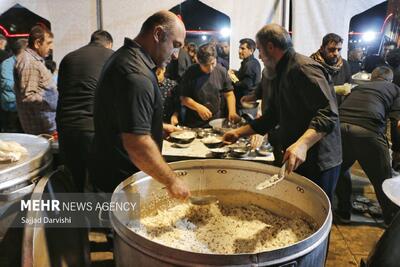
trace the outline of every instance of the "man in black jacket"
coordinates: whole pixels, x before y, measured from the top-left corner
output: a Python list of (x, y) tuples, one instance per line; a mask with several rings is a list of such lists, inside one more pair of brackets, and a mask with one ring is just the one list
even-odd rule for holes
[[(311, 55), (311, 58), (315, 60), (323, 66), (328, 72), (332, 81), (334, 86), (338, 86), (347, 83), (351, 83), (351, 71), (350, 66), (347, 61), (342, 58), (340, 53), (342, 48), (343, 40), (340, 36), (334, 33), (329, 33), (323, 37), (322, 44), (318, 51)], [(337, 94), (338, 105), (340, 105), (343, 99), (343, 95), (340, 93)]]
[(387, 118), (389, 117), (397, 121), (400, 119), (400, 88), (392, 83), (393, 75), (390, 67), (382, 66), (375, 69), (372, 73), (371, 78), (371, 82), (361, 85), (353, 89), (351, 94), (345, 99), (339, 109), (342, 139), (343, 161), (339, 179), (336, 191), (338, 198), (338, 207), (337, 214), (343, 220), (349, 220), (351, 209), (351, 182), (349, 174), (349, 170), (356, 160), (358, 161), (373, 185), (378, 200), (382, 208), (385, 222), (388, 225), (398, 210), (382, 191), (382, 184), (384, 180), (391, 177), (391, 167), (388, 143), (385, 135), (386, 123)]
[(256, 48), (256, 44), (253, 40), (249, 38), (244, 39), (240, 40), (239, 53), (239, 58), (242, 59), (241, 66), (238, 71), (230, 70), (228, 72), (233, 83), (236, 100), (236, 105), (239, 115), (242, 115), (244, 113), (248, 113), (255, 117), (257, 112), (257, 108), (246, 109), (241, 105), (241, 101), (242, 97), (251, 94), (254, 89), (261, 79), (261, 68), (260, 64), (257, 59), (253, 55)]
[(341, 159), (339, 120), (337, 105), (333, 89), (328, 83), (326, 70), (319, 64), (308, 57), (299, 54), (294, 51), (289, 33), (282, 27), (276, 24), (267, 24), (257, 34), (257, 46), (259, 50), (261, 59), (266, 67), (275, 69), (277, 75), (273, 82), (270, 105), (266, 109), (263, 116), (255, 120), (249, 125), (227, 132), (224, 136), (225, 141), (232, 142), (243, 136), (247, 136), (255, 133), (264, 134), (275, 126), (280, 125), (278, 136), (285, 152), (283, 160), (287, 162), (286, 172), (296, 171), (315, 182), (324, 190), (331, 199), (333, 194), (340, 169)]
[(59, 96), (56, 117), (57, 127), (59, 138), (60, 151), (65, 162), (66, 167), (70, 170), (77, 188), (79, 192), (83, 192), (87, 177), (88, 167), (89, 149), (94, 136), (93, 113), (94, 99), (94, 95), (98, 80), (103, 66), (113, 52), (111, 49), (113, 41), (112, 37), (107, 31), (99, 30), (93, 33), (89, 44), (74, 51), (66, 55), (62, 60), (60, 64), (58, 78), (58, 84)]

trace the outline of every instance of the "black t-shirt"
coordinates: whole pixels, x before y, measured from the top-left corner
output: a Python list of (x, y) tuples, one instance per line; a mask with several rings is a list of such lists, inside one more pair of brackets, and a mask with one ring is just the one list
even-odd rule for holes
[(56, 118), (57, 126), (58, 130), (76, 129), (86, 131), (94, 131), (93, 116), (94, 94), (101, 71), (108, 58), (112, 55), (113, 51), (97, 44), (89, 44), (70, 53), (64, 57), (60, 64), (58, 75), (58, 87), (59, 95)]
[(126, 38), (124, 46), (115, 52), (107, 62), (102, 72), (95, 97), (95, 109), (94, 117), (95, 127), (94, 150), (94, 163), (91, 175), (95, 185), (106, 192), (110, 192), (122, 181), (139, 170), (132, 162), (123, 146), (121, 137), (121, 133), (150, 134), (161, 150), (162, 146), (162, 116), (163, 112), (161, 96), (154, 71), (156, 67), (151, 59), (135, 41)]
[(165, 76), (170, 79), (179, 82), (181, 79), (186, 70), (192, 65), (192, 61), (188, 53), (185, 49), (181, 48), (179, 52), (178, 58), (175, 60), (173, 60), (167, 65), (166, 72)]
[[(229, 78), (226, 70), (222, 66), (218, 64), (211, 73), (207, 74), (201, 71), (199, 63), (190, 67), (185, 73), (181, 81), (180, 88), (181, 86), (181, 96), (190, 97), (195, 101), (207, 107), (213, 114), (211, 120), (224, 116), (226, 113), (224, 105), (223, 93), (233, 90), (230, 78)], [(190, 127), (206, 127), (209, 121), (203, 121), (197, 112), (188, 108), (185, 115), (184, 124)]]

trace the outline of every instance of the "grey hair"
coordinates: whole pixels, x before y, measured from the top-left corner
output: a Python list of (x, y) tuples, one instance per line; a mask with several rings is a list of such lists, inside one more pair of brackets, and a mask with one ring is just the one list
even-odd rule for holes
[(374, 69), (371, 74), (371, 81), (382, 80), (389, 81), (387, 82), (392, 82), (393, 80), (393, 72), (390, 67), (384, 66), (379, 66)]

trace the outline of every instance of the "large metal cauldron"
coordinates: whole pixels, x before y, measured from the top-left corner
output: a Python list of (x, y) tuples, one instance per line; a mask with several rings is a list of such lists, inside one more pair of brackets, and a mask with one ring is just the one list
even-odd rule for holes
[(26, 134), (10, 133), (0, 133), (0, 140), (5, 141), (14, 141), (27, 148), (28, 154), (23, 156), (19, 161), (11, 163), (0, 163), (0, 266), (9, 267), (20, 266), (22, 239), (22, 235), (23, 229), (19, 228), (10, 228), (17, 219), (19, 207), (19, 200), (30, 196), (34, 189), (38, 180), (46, 174), (50, 172), (52, 165), (52, 156), (49, 141), (43, 137)]
[[(125, 221), (131, 215), (120, 212), (112, 212), (111, 221), (115, 231), (114, 248), (114, 255), (117, 267), (140, 266), (256, 266), (315, 267), (324, 266), (328, 241), (328, 237), (332, 222), (332, 217), (330, 204), (326, 195), (319, 187), (309, 180), (297, 174), (292, 174), (274, 187), (260, 191), (255, 190), (256, 185), (265, 180), (266, 174), (270, 175), (279, 172), (278, 168), (264, 164), (230, 160), (192, 160), (172, 163), (169, 165), (179, 173), (192, 190), (199, 190), (199, 177), (203, 177), (202, 185), (206, 189), (244, 190), (265, 195), (267, 199), (276, 199), (268, 203), (268, 208), (275, 213), (282, 215), (289, 215), (291, 211), (282, 208), (283, 202), (296, 207), (313, 219), (319, 227), (314, 234), (302, 241), (287, 247), (267, 252), (223, 255), (188, 252), (168, 247), (151, 241), (137, 234), (125, 226), (121, 221)], [(143, 172), (139, 172), (121, 183), (114, 192), (112, 201), (117, 201), (119, 192), (139, 192), (142, 207), (156, 196), (162, 196), (166, 194), (163, 185), (154, 180)]]

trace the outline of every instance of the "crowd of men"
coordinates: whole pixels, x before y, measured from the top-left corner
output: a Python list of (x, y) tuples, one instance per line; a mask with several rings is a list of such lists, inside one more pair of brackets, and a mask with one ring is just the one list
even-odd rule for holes
[[(223, 117), (237, 122), (243, 114), (248, 113), (254, 120), (245, 126), (227, 132), (223, 137), (229, 144), (243, 137), (259, 134), (268, 136), (279, 164), (286, 162), (288, 172), (296, 171), (318, 184), (332, 201), (336, 191), (339, 203), (336, 213), (343, 221), (351, 219), (351, 182), (349, 169), (357, 159), (372, 183), (383, 211), (384, 222), (389, 224), (397, 210), (382, 192), (382, 182), (392, 176), (391, 161), (386, 133), (387, 120), (391, 120), (393, 151), (400, 151), (397, 132), (400, 113), (400, 50), (394, 47), (373, 64), (371, 81), (358, 86), (348, 95), (336, 94), (335, 87), (352, 82), (352, 74), (359, 71), (367, 62), (362, 63), (362, 52), (357, 48), (350, 52), (349, 63), (341, 57), (343, 39), (335, 33), (326, 34), (316, 52), (309, 56), (301, 55), (294, 50), (289, 33), (280, 25), (268, 24), (259, 30), (255, 39), (243, 38), (239, 43), (239, 57), (242, 61), (239, 70), (229, 68), (229, 45), (226, 41), (206, 43), (198, 47), (193, 43), (185, 44), (185, 26), (177, 16), (167, 11), (161, 11), (152, 15), (144, 22), (136, 38), (125, 38), (123, 46), (116, 51), (112, 51), (113, 40), (111, 34), (103, 30), (94, 31), (88, 44), (66, 55), (60, 63), (57, 77), (46, 67), (45, 59), (53, 48), (53, 34), (43, 26), (36, 26), (31, 30), (28, 40), (19, 40), (13, 44), (13, 56), (3, 60), (1, 66), (0, 86), (3, 129), (16, 129), (31, 134), (58, 134), (61, 154), (65, 165), (70, 170), (78, 191), (83, 192), (89, 176), (96, 191), (111, 192), (122, 181), (137, 171), (142, 170), (165, 185), (172, 197), (186, 199), (190, 194), (188, 187), (171, 169), (161, 155), (163, 137), (178, 129), (177, 124), (193, 128), (207, 127), (210, 120)], [(258, 99), (262, 100), (260, 116), (255, 107), (248, 108), (245, 103), (253, 103)], [(254, 55), (256, 49), (264, 66), (263, 70)]]

